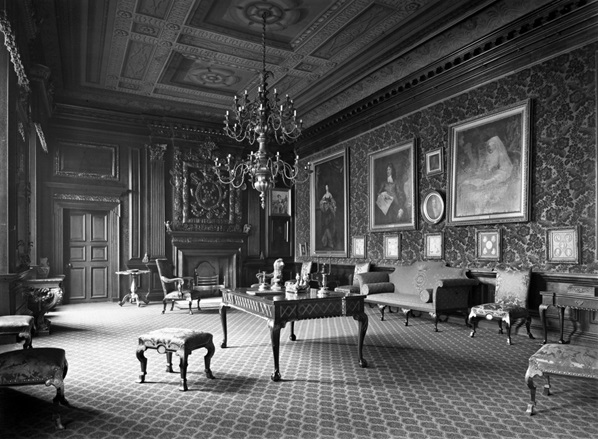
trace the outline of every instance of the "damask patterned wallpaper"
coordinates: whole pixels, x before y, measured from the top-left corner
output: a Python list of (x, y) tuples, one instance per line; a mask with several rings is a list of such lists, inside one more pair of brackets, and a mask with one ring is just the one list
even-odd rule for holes
[[(366, 236), (368, 259), (378, 266), (406, 265), (424, 259), (424, 233), (444, 232), (444, 259), (450, 266), (491, 269), (498, 264), (515, 268), (532, 267), (536, 271), (591, 273), (598, 270), (596, 251), (596, 83), (596, 54), (598, 44), (591, 44), (421, 110), (322, 151), (304, 160), (313, 160), (346, 147), (349, 155), (349, 234)], [(445, 194), (448, 188), (449, 125), (531, 98), (531, 116), (530, 173), (531, 179), (530, 218), (529, 222), (462, 226), (446, 225), (446, 215), (440, 223), (431, 225), (423, 221), (420, 210), (417, 230), (402, 231), (402, 253), (399, 261), (383, 260), (383, 239), (385, 232), (370, 232), (368, 218), (368, 153), (381, 150), (410, 139), (417, 139), (418, 206), (430, 190), (438, 190)], [(557, 264), (546, 261), (547, 229), (570, 226), (580, 226), (581, 253), (580, 264)], [(500, 228), (502, 232), (502, 262), (476, 259), (476, 229)], [(296, 244), (309, 242), (310, 221), (309, 208), (309, 183), (296, 186)], [(425, 154), (440, 147), (444, 150), (445, 173), (431, 176), (425, 175)], [(361, 260), (343, 258), (331, 260), (337, 264), (353, 264)], [(311, 257), (299, 257), (299, 261)]]

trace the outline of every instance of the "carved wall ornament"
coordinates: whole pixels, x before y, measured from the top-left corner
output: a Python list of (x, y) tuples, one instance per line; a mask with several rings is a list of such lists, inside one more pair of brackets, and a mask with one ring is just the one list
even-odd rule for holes
[(29, 93), (30, 91), (30, 84), (25, 71), (17, 45), (15, 36), (5, 10), (0, 10), (0, 31), (5, 35), (4, 43), (10, 55), (13, 66), (18, 78), (18, 84), (22, 87)]
[(53, 198), (56, 200), (81, 201), (90, 202), (94, 202), (111, 203), (120, 204), (121, 200), (117, 197), (105, 196), (92, 195), (82, 194), (62, 194), (54, 194)]
[(240, 191), (219, 183), (213, 169), (217, 148), (215, 143), (209, 140), (198, 143), (177, 142), (173, 139), (175, 145), (174, 154), (173, 168), (170, 172), (172, 185), (174, 190), (173, 205), (174, 216), (171, 226), (172, 230), (238, 232), (242, 231)]
[(150, 154), (150, 161), (163, 161), (164, 159), (164, 155), (167, 149), (167, 144), (165, 143), (153, 143), (149, 144), (145, 144), (148, 149)]

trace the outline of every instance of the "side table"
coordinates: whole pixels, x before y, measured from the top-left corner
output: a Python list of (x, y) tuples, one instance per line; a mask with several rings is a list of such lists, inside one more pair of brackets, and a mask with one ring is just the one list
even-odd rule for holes
[(129, 276), (131, 281), (130, 287), (130, 291), (125, 295), (119, 303), (121, 307), (125, 302), (129, 301), (132, 303), (136, 302), (139, 308), (141, 304), (140, 299), (146, 304), (150, 303), (148, 297), (150, 292), (149, 288), (143, 299), (137, 292), (139, 283), (139, 276), (143, 274), (149, 274), (150, 270), (129, 269), (124, 271), (117, 271), (116, 274), (123, 276)]
[(546, 311), (549, 306), (558, 307), (559, 313), (560, 337), (558, 341), (559, 344), (567, 344), (571, 341), (564, 341), (564, 314), (567, 307), (578, 310), (598, 311), (598, 297), (574, 295), (563, 293), (559, 293), (551, 291), (541, 291), (542, 299), (542, 303), (539, 307), (539, 313), (543, 328), (544, 336), (543, 344), (547, 343)]

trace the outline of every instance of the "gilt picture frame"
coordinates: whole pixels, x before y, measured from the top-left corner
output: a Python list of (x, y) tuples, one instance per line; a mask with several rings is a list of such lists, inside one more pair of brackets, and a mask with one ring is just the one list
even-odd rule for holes
[(312, 256), (347, 257), (348, 253), (348, 213), (347, 150), (345, 148), (311, 161), (310, 192), (310, 251)]
[(444, 255), (444, 242), (443, 233), (425, 233), (424, 236), (424, 255), (426, 259), (442, 259)]
[(444, 199), (441, 194), (437, 191), (430, 191), (424, 198), (421, 205), (421, 209), (422, 215), (425, 221), (430, 224), (435, 224), (439, 223), (442, 219), (445, 211), (445, 206)]
[(353, 257), (356, 258), (365, 258), (367, 253), (366, 248), (366, 243), (365, 236), (353, 236), (352, 239), (352, 245)]
[(291, 189), (285, 188), (273, 188), (270, 192), (270, 196), (268, 205), (269, 209), (269, 216), (291, 216)]
[(426, 153), (425, 157), (426, 169), (426, 175), (430, 176), (443, 173), (444, 171), (444, 164), (443, 151), (441, 147), (437, 149)]
[(580, 242), (580, 232), (579, 227), (561, 227), (559, 228), (551, 228), (547, 230), (547, 234), (546, 259), (548, 263), (579, 264), (581, 251)]
[(383, 258), (386, 259), (398, 260), (400, 258), (401, 250), (401, 238), (400, 234), (390, 234), (384, 236), (384, 245)]
[(485, 229), (483, 230), (476, 230), (476, 257), (478, 260), (495, 261), (500, 261), (502, 256), (501, 254), (502, 250), (502, 236), (500, 229)]
[(416, 156), (416, 140), (409, 140), (384, 150), (368, 154), (369, 172), (369, 227), (371, 231), (383, 231), (401, 229), (412, 230), (417, 228), (417, 201)]
[(450, 126), (449, 144), (450, 150), (449, 157), (450, 161), (448, 185), (447, 221), (448, 225), (465, 225), (487, 223), (525, 222), (529, 220), (530, 162), (530, 100), (526, 100), (486, 114)]

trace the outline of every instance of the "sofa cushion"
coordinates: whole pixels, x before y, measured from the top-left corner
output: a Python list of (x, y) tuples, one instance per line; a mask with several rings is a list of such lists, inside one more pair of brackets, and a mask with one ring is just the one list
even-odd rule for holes
[(370, 262), (365, 262), (367, 263), (357, 264), (355, 265), (353, 279), (353, 286), (360, 286), (359, 281), (356, 276), (358, 274), (366, 272), (369, 272), (371, 266)]
[(433, 289), (422, 289), (420, 292), (420, 300), (424, 303), (428, 303), (432, 302), (433, 294)]
[(364, 284), (361, 289), (361, 293), (366, 295), (380, 293), (391, 293), (395, 291), (395, 284), (388, 282), (381, 282), (379, 283), (374, 283)]

